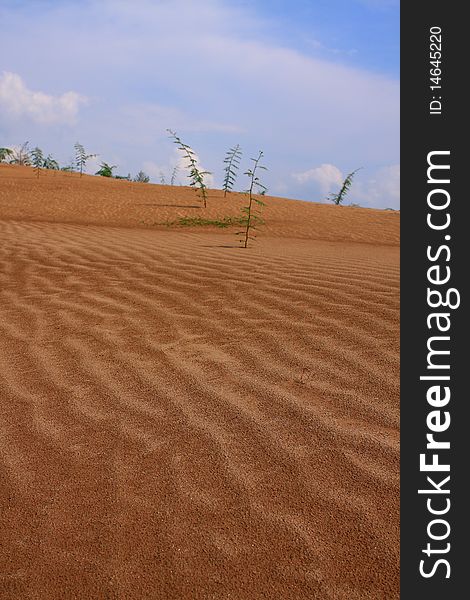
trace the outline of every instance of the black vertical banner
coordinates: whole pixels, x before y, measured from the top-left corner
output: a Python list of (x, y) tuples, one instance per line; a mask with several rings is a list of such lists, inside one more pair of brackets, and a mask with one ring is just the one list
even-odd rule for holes
[(470, 176), (464, 139), (468, 138), (467, 100), (465, 90), (468, 86), (468, 32), (462, 3), (430, 1), (423, 3), (402, 3), (401, 12), (401, 209), (402, 221), (401, 272), (401, 348), (401, 599), (435, 598), (456, 599), (470, 596), (467, 580), (470, 576), (468, 561), (468, 512), (470, 503), (465, 491), (467, 485), (470, 436), (468, 413), (469, 395), (463, 383), (470, 368), (470, 353), (465, 343), (468, 332), (468, 296), (470, 227), (467, 220), (470, 198), (463, 179)]

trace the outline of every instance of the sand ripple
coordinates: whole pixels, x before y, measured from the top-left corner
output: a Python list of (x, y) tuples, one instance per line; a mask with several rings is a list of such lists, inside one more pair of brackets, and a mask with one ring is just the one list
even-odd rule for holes
[(390, 600), (398, 597), (398, 248), (339, 242), (262, 238), (249, 252), (229, 247), (233, 240), (228, 234), (158, 231), (6, 220), (0, 222), (0, 386), (1, 560), (0, 597), (14, 599), (251, 599)]

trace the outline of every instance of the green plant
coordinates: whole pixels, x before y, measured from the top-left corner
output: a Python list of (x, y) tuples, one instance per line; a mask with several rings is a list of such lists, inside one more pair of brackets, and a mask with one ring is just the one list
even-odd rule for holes
[(134, 182), (147, 183), (150, 181), (150, 177), (144, 172), (142, 170), (138, 172), (138, 173), (134, 178)]
[(236, 225), (244, 225), (244, 217), (235, 217), (227, 216), (222, 218), (208, 219), (201, 217), (181, 217), (176, 221), (170, 221), (164, 224), (168, 226), (174, 225), (183, 227), (204, 226), (214, 226), (220, 228), (225, 228)]
[(344, 200), (352, 184), (352, 181), (355, 175), (362, 167), (361, 167), (348, 174), (345, 179), (339, 192), (330, 194), (328, 199), (335, 203), (336, 205), (340, 205)]
[(178, 173), (179, 169), (178, 165), (176, 165), (173, 170), (172, 173), (170, 183), (171, 186), (175, 185), (176, 177)]
[(51, 154), (50, 154), (44, 159), (43, 166), (46, 169), (55, 170), (59, 170), (59, 163), (54, 159), (53, 158)]
[(113, 171), (116, 167), (116, 165), (110, 165), (106, 162), (102, 162), (100, 165), (100, 169), (94, 174), (100, 176), (112, 178), (113, 176)]
[(205, 208), (207, 205), (207, 195), (208, 197), (207, 187), (204, 181), (204, 176), (212, 174), (209, 172), (200, 170), (197, 160), (197, 156), (191, 147), (183, 142), (177, 135), (176, 133), (169, 129), (167, 129), (171, 137), (178, 148), (182, 152), (184, 157), (188, 162), (190, 186), (194, 187), (199, 195)]
[(28, 147), (30, 142), (26, 141), (20, 148), (13, 149), (9, 163), (22, 166), (29, 166), (31, 163), (31, 159), (30, 152)]
[(92, 158), (98, 155), (94, 154), (87, 154), (83, 146), (77, 141), (74, 146), (75, 152), (75, 163), (76, 167), (79, 172), (81, 177), (86, 166), (87, 161)]
[(9, 149), (11, 148), (0, 147), (0, 163), (10, 159), (13, 155), (13, 150)]
[(260, 180), (257, 174), (258, 169), (267, 170), (265, 166), (260, 165), (260, 162), (263, 156), (263, 152), (259, 151), (258, 157), (250, 159), (254, 162), (253, 169), (249, 169), (244, 173), (249, 177), (250, 185), (249, 189), (245, 192), (248, 196), (248, 205), (242, 208), (244, 230), (236, 233), (244, 237), (240, 240), (244, 248), (247, 248), (249, 239), (256, 237), (251, 235), (250, 236), (251, 230), (256, 229), (255, 223), (259, 224), (263, 222), (257, 213), (255, 205), (262, 207), (266, 204), (255, 196), (256, 192), (261, 193), (267, 189), (260, 181)]
[(238, 143), (234, 148), (230, 148), (226, 155), (224, 160), (225, 168), (224, 166), (225, 175), (223, 185), (224, 197), (226, 197), (227, 193), (232, 190), (237, 176), (237, 172), (240, 164), (242, 152), (240, 147)]
[(38, 147), (36, 146), (31, 152), (31, 164), (34, 168), (37, 176), (37, 178), (39, 178), (41, 169), (44, 165), (44, 158), (42, 150)]

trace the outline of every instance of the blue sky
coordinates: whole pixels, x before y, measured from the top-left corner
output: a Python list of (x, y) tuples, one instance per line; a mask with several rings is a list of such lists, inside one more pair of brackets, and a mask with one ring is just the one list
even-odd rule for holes
[[(28, 139), (67, 164), (77, 140), (101, 159), (117, 165), (121, 175), (144, 169), (158, 182), (161, 173), (168, 177), (179, 158), (165, 131), (170, 127), (195, 148), (203, 168), (213, 172), (213, 185), (221, 186), (224, 152), (238, 142), (244, 150), (244, 168), (260, 148), (265, 152), (266, 182), (271, 194), (323, 202), (328, 193), (336, 190), (347, 173), (361, 166), (348, 200), (370, 207), (399, 207), (399, 6), (396, 0), (197, 0), (35, 0), (0, 1), (0, 146), (16, 146)], [(238, 187), (245, 186), (241, 175)], [(96, 161), (89, 167), (96, 170)]]

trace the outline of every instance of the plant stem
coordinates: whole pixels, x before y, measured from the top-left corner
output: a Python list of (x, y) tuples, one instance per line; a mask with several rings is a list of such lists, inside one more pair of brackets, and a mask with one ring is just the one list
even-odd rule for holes
[(255, 176), (258, 165), (261, 158), (263, 154), (260, 150), (258, 157), (254, 162), (254, 166), (251, 175), (251, 184), (249, 190), (249, 202), (247, 219), (247, 223), (244, 242), (244, 248), (247, 248), (248, 244), (249, 235), (249, 231), (251, 224), (251, 216), (253, 196), (253, 191), (255, 180)]

